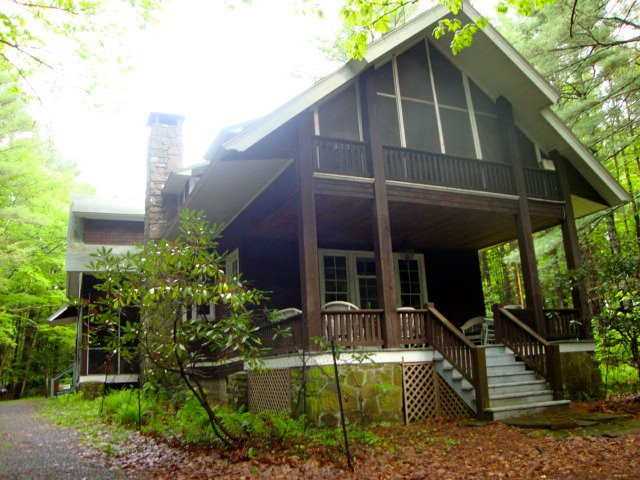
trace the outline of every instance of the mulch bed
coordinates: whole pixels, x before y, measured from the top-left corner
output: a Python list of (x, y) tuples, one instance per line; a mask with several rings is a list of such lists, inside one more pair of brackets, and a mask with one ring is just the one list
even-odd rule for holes
[[(115, 459), (117, 465), (132, 473), (143, 472), (156, 479), (333, 479), (435, 479), (442, 480), (465, 479), (585, 479), (640, 478), (640, 396), (630, 396), (607, 401), (573, 405), (568, 414), (570, 418), (591, 418), (573, 426), (561, 437), (534, 426), (530, 428), (517, 428), (501, 423), (479, 424), (450, 421), (432, 421), (424, 424), (375, 429), (382, 442), (374, 446), (352, 445), (355, 467), (353, 473), (346, 468), (344, 457), (340, 449), (303, 445), (264, 445), (251, 451), (245, 450), (226, 455), (211, 449), (173, 446), (145, 436), (135, 437), (127, 452)], [(606, 428), (593, 435), (584, 426), (590, 423), (606, 424), (606, 416), (615, 427), (611, 435)]]

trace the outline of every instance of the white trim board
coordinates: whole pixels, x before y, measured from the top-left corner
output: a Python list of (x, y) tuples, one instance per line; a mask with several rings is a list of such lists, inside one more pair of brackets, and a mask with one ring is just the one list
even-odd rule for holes
[[(430, 362), (434, 361), (434, 350), (431, 348), (417, 348), (413, 349), (399, 349), (377, 350), (367, 352), (369, 358), (360, 363), (354, 358), (354, 354), (343, 351), (336, 363), (339, 365), (359, 365), (392, 363), (396, 364)], [(303, 366), (302, 359), (302, 353), (298, 354), (288, 354), (280, 356), (264, 358), (264, 368), (270, 369), (299, 368)], [(333, 358), (331, 354), (323, 353), (306, 353), (305, 363), (307, 367), (333, 365)]]
[(106, 383), (110, 384), (117, 383), (138, 383), (138, 374), (112, 374), (108, 375), (100, 374), (92, 374), (90, 375), (82, 375), (79, 377), (78, 384), (87, 383)]

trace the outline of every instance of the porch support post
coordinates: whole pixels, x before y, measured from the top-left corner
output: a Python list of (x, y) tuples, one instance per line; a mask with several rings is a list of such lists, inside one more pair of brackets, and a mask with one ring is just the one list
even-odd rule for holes
[(383, 158), (383, 150), (378, 128), (374, 74), (370, 74), (365, 79), (366, 100), (366, 110), (369, 114), (362, 116), (369, 119), (366, 126), (370, 149), (372, 173), (374, 178), (373, 236), (376, 265), (378, 296), (380, 306), (384, 311), (383, 334), (385, 347), (391, 348), (400, 346), (399, 329), (399, 320), (396, 308), (395, 283), (395, 272), (392, 247), (389, 212)]
[(299, 196), (297, 221), (298, 225), (298, 238), (301, 292), (301, 305), (306, 324), (304, 343), (310, 349), (317, 349), (317, 345), (310, 339), (322, 336), (321, 320), (320, 285), (318, 267), (318, 255), (314, 184), (313, 174), (314, 170), (313, 139), (313, 118), (311, 112), (305, 112), (300, 115), (298, 126), (298, 156), (297, 161)]
[(535, 255), (531, 221), (522, 161), (518, 146), (511, 103), (503, 97), (499, 97), (496, 102), (498, 111), (499, 123), (502, 131), (506, 158), (511, 160), (516, 190), (518, 197), (518, 213), (516, 217), (516, 225), (519, 250), (524, 282), (527, 308), (532, 310), (537, 331), (544, 337), (546, 333), (546, 325), (543, 310), (544, 304), (539, 279)]
[[(549, 154), (555, 165), (562, 197), (564, 204), (564, 217), (561, 223), (561, 227), (565, 254), (567, 266), (569, 270), (581, 270), (582, 266), (578, 235), (576, 227), (573, 207), (571, 197), (567, 166), (568, 168), (567, 159), (554, 150)], [(584, 323), (585, 334), (591, 336), (590, 314), (585, 285), (582, 277), (578, 276), (576, 285), (572, 290), (573, 306), (579, 311), (579, 315)]]

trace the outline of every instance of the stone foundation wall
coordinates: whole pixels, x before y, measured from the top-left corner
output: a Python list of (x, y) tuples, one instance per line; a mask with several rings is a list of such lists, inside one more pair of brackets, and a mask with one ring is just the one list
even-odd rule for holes
[[(404, 421), (402, 383), (402, 364), (363, 364), (361, 365), (342, 365), (338, 367), (341, 390), (346, 423), (353, 425), (367, 425), (383, 423), (399, 424)], [(322, 366), (308, 367), (307, 372), (306, 399), (306, 415), (310, 422), (319, 426), (336, 427), (340, 420), (340, 412), (333, 366)], [(302, 382), (302, 368), (296, 368), (291, 370), (292, 378), (292, 403), (295, 414), (302, 414), (301, 392)]]
[(598, 363), (596, 360), (593, 352), (565, 352), (560, 355), (561, 359), (563, 382), (565, 393), (571, 400), (582, 400), (598, 398), (602, 396), (602, 380)]

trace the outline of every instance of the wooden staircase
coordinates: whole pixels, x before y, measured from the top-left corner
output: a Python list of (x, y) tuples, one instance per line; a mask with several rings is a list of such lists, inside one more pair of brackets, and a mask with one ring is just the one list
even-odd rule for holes
[[(518, 360), (513, 352), (501, 344), (483, 347), (486, 356), (489, 404), (484, 410), (484, 418), (496, 420), (539, 412), (551, 407), (563, 407), (569, 404), (569, 400), (554, 400), (554, 395), (547, 382), (536, 376), (535, 372), (527, 369), (524, 363)], [(439, 354), (435, 354), (436, 369), (447, 383), (452, 387), (471, 409), (477, 412), (476, 398), (474, 387)]]
[(428, 342), (437, 350), (434, 358), (437, 371), (480, 418), (495, 420), (539, 412), (547, 408), (567, 406), (570, 402), (562, 398), (562, 384), (558, 346), (550, 344), (504, 308), (497, 308), (494, 316), (496, 323), (496, 337), (502, 344), (487, 346), (476, 346), (467, 339), (445, 318), (433, 306), (429, 304), (427, 330)]

